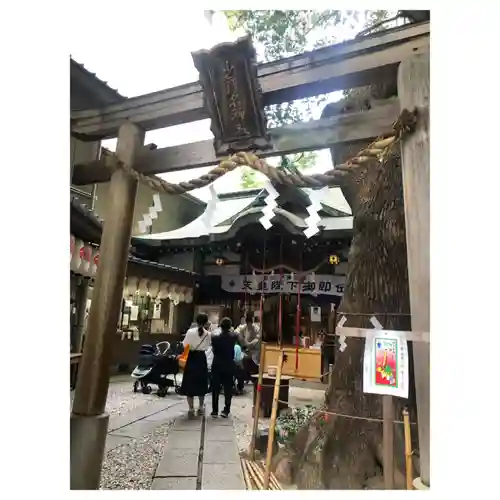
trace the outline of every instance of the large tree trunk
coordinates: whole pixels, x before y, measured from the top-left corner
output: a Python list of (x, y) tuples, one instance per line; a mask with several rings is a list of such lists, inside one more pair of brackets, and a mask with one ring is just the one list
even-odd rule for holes
[[(339, 308), (338, 317), (347, 316), (346, 326), (373, 328), (368, 319), (373, 313), (386, 329), (409, 330), (410, 326), (405, 227), (401, 167), (399, 148), (397, 147), (382, 164), (374, 160), (367, 164), (352, 166), (351, 174), (342, 190), (353, 211), (354, 221), (354, 234), (349, 254), (345, 293)], [(373, 478), (382, 474), (382, 423), (332, 416), (325, 422), (320, 414), (308, 426), (299, 432), (288, 453), (292, 455), (294, 479), (299, 489), (357, 489), (373, 487)], [(345, 352), (337, 351), (331, 393), (326, 395), (326, 406), (330, 411), (350, 415), (382, 418), (382, 396), (366, 394), (362, 391), (364, 339), (348, 338)], [(404, 446), (402, 425), (395, 425), (395, 467), (399, 472), (395, 478), (397, 484), (401, 482), (404, 465)], [(410, 400), (395, 399), (397, 420), (401, 420), (401, 408), (409, 405), (412, 421), (416, 421), (416, 407), (414, 393), (413, 369), (410, 363)], [(336, 164), (359, 151), (360, 144), (331, 151)], [(416, 438), (416, 428), (412, 432)]]

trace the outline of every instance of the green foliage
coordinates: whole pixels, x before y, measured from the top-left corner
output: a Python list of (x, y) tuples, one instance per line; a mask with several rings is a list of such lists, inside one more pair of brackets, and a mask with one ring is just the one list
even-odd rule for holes
[[(274, 61), (338, 42), (335, 28), (339, 26), (347, 27), (353, 30), (361, 24), (365, 27), (370, 26), (390, 17), (396, 13), (383, 10), (366, 11), (342, 10), (228, 10), (224, 12), (231, 30), (243, 29), (251, 34), (256, 50), (258, 63)], [(292, 102), (268, 106), (265, 108), (268, 129), (312, 119), (312, 110), (328, 97), (324, 95)], [(307, 153), (300, 158), (291, 158), (291, 163), (296, 167), (302, 169), (314, 165), (315, 153)], [(259, 187), (259, 183), (255, 173), (248, 169), (243, 169), (241, 187)], [(383, 25), (378, 29), (385, 29)]]
[[(289, 155), (281, 157), (280, 163), (280, 167), (288, 170), (293, 173), (311, 168), (315, 165), (317, 155), (313, 152), (304, 152), (297, 154)], [(262, 187), (265, 183), (265, 179), (259, 178), (257, 172), (249, 167), (244, 167), (242, 170), (240, 185), (243, 189), (249, 189)]]
[(276, 425), (276, 436), (279, 443), (285, 444), (293, 440), (293, 438), (302, 427), (306, 425), (316, 412), (317, 408), (311, 405), (306, 405), (305, 407), (299, 408), (294, 408), (290, 411), (282, 414), (277, 418)]
[(244, 189), (258, 188), (263, 186), (265, 182), (264, 180), (257, 178), (257, 172), (249, 167), (242, 168), (240, 186)]

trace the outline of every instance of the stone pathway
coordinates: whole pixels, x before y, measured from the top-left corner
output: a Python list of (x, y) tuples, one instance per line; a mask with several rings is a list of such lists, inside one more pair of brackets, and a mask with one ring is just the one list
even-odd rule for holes
[(209, 417), (197, 417), (191, 420), (184, 416), (177, 419), (168, 434), (164, 454), (158, 466), (153, 480), (152, 489), (161, 490), (246, 490), (232, 419), (213, 419)]

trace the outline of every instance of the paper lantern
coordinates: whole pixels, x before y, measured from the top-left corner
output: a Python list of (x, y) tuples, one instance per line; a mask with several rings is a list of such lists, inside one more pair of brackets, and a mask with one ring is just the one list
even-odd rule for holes
[(94, 248), (92, 252), (92, 256), (90, 269), (90, 273), (92, 277), (96, 276), (99, 263), (99, 261), (100, 253), (98, 248)]
[(78, 272), (79, 269), (81, 265), (82, 259), (80, 255), (80, 250), (84, 245), (83, 241), (79, 239), (75, 239), (75, 241), (70, 267), (72, 271), (77, 272)]
[(147, 295), (149, 291), (149, 280), (146, 278), (144, 278), (139, 281), (139, 282), (138, 288), (139, 296), (143, 297), (147, 296)]
[(127, 277), (125, 283), (123, 297), (128, 297), (136, 293), (137, 289), (138, 282), (138, 278), (133, 276), (131, 277)]
[(170, 284), (167, 282), (162, 282), (160, 283), (159, 292), (157, 296), (160, 299), (166, 299), (168, 296), (170, 288)]
[(159, 294), (160, 287), (160, 283), (159, 280), (152, 280), (149, 285), (149, 292), (152, 298), (156, 298)]
[(82, 272), (85, 276), (90, 277), (91, 275), (91, 267), (93, 259), (93, 252), (94, 248), (90, 245), (87, 244), (84, 246), (83, 253)]
[(168, 296), (168, 297), (170, 300), (174, 300), (174, 298), (177, 298), (177, 286), (171, 284), (169, 289)]

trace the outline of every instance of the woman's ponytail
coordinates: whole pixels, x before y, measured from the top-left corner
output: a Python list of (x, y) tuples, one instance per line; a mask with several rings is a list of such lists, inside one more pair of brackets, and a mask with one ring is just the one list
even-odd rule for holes
[(196, 322), (198, 325), (198, 333), (200, 337), (203, 335), (205, 326), (208, 322), (208, 315), (205, 313), (199, 313), (196, 318)]

